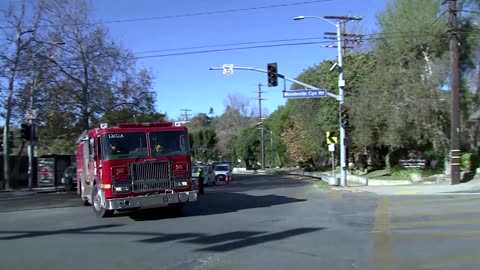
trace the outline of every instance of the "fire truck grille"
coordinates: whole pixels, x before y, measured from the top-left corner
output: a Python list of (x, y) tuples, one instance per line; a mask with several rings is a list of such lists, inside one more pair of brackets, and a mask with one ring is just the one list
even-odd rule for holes
[(168, 189), (172, 188), (171, 173), (171, 166), (169, 162), (156, 162), (154, 163), (134, 163), (129, 166), (131, 166), (129, 171), (132, 182), (132, 192), (142, 192), (159, 190)]

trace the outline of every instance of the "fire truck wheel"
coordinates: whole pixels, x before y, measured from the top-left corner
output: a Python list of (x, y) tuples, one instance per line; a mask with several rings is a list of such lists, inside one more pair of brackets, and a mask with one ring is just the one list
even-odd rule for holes
[(101, 195), (100, 193), (97, 185), (95, 185), (92, 192), (92, 207), (96, 215), (103, 218), (106, 217), (112, 216), (114, 212), (114, 210), (109, 210), (104, 208), (101, 202)]

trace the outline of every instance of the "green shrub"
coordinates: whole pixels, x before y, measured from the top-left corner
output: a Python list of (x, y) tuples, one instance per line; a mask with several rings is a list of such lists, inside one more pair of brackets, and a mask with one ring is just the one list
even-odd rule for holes
[(478, 157), (476, 154), (472, 153), (463, 153), (461, 157), (461, 170), (466, 171), (474, 171), (477, 167), (478, 169)]
[(391, 173), (389, 173), (393, 176), (409, 176), (415, 173), (422, 173), (422, 170), (418, 168), (411, 168), (405, 169), (401, 168), (398, 166), (393, 166), (395, 167), (391, 168)]
[(436, 151), (430, 150), (432, 151), (428, 151), (425, 153), (428, 160), (433, 161), (437, 161), (437, 164), (431, 169), (440, 170), (443, 172), (445, 165), (445, 160), (446, 154), (442, 151)]
[(408, 155), (408, 151), (406, 149), (402, 148), (403, 149), (398, 149), (393, 151), (388, 154), (387, 155), (385, 159), (385, 164), (387, 168), (393, 168), (399, 165), (399, 160), (407, 156)]
[(441, 167), (434, 167), (426, 168), (426, 169), (422, 171), (422, 176), (429, 176), (433, 175), (442, 174), (444, 173), (444, 165), (443, 162)]

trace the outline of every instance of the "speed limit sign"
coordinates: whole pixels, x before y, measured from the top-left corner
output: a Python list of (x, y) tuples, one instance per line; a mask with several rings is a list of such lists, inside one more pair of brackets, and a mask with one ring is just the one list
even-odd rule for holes
[(223, 74), (227, 74), (228, 75), (233, 74), (233, 70), (234, 68), (233, 64), (224, 64), (223, 67)]

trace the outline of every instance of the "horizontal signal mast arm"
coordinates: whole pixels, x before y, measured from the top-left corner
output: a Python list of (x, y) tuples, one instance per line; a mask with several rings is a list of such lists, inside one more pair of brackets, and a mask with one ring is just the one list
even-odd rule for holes
[[(286, 80), (303, 86), (310, 89), (315, 90), (319, 90), (319, 88), (302, 82), (285, 76), (281, 74), (278, 74), (278, 77)], [(247, 70), (268, 73), (268, 71), (266, 70), (250, 67), (233, 67), (234, 70)], [(327, 95), (338, 100), (339, 100), (339, 96), (335, 94), (331, 93), (327, 91)], [(223, 67), (210, 67), (209, 70), (223, 70)]]

